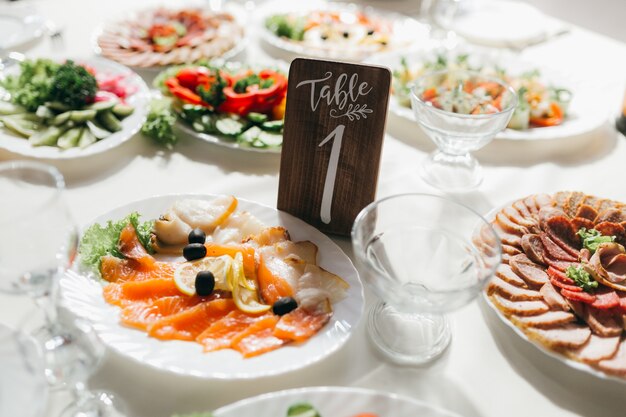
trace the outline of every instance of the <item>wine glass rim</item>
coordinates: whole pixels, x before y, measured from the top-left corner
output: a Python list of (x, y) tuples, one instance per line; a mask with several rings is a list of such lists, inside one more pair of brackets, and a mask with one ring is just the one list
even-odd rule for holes
[(52, 178), (55, 190), (54, 194), (48, 199), (39, 204), (37, 207), (33, 207), (29, 210), (21, 212), (17, 216), (10, 218), (5, 217), (0, 219), (0, 224), (5, 224), (13, 221), (17, 218), (23, 217), (28, 215), (50, 205), (61, 197), (61, 193), (65, 188), (65, 181), (63, 176), (58, 169), (53, 166), (39, 162), (20, 160), (18, 161), (14, 161), (0, 162), (0, 176), (3, 172), (18, 169), (24, 169), (42, 172), (48, 174)]
[[(451, 116), (463, 119), (488, 119), (496, 116), (514, 111), (518, 104), (518, 99), (517, 94), (514, 88), (500, 78), (493, 76), (485, 75), (479, 72), (459, 69), (449, 70), (451, 69), (445, 69), (426, 73), (415, 79), (411, 88), (411, 96), (417, 104), (428, 109), (447, 116)], [(446, 74), (449, 73), (462, 73), (483, 78), (483, 79), (495, 82), (505, 88), (511, 94), (512, 100), (507, 107), (494, 113), (486, 113), (474, 115), (468, 114), (456, 113), (437, 108), (428, 102), (424, 102), (415, 92), (419, 83), (429, 77)]]
[[(473, 214), (476, 218), (478, 222), (487, 227), (491, 233), (495, 238), (494, 251), (495, 261), (489, 268), (489, 276), (493, 276), (502, 260), (502, 246), (500, 237), (487, 219), (475, 210), (467, 205), (444, 196), (426, 193), (402, 193), (388, 196), (378, 200), (374, 201), (361, 210), (354, 221), (351, 232), (351, 236), (352, 244), (356, 247), (354, 251), (355, 255), (365, 261), (364, 250), (363, 244), (359, 238), (358, 226), (370, 212), (383, 203), (394, 199), (408, 197), (424, 197), (437, 199), (449, 204), (455, 205)], [(454, 289), (452, 290), (430, 290), (435, 294), (446, 294), (460, 290)], [(470, 287), (475, 285), (474, 283)]]

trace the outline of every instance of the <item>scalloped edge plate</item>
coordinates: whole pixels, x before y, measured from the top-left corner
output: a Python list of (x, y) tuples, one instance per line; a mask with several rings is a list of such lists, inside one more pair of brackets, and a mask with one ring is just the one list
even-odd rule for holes
[[(281, 374), (303, 368), (321, 360), (336, 351), (348, 340), (363, 314), (364, 302), (363, 288), (358, 273), (347, 255), (329, 238), (313, 227), (290, 215), (267, 206), (239, 198), (238, 210), (248, 211), (267, 225), (280, 225), (286, 227), (293, 240), (310, 240), (318, 246), (318, 265), (340, 276), (350, 284), (346, 298), (334, 305), (334, 313), (329, 323), (315, 336), (301, 345), (287, 345), (279, 349), (253, 358), (243, 359), (238, 352), (230, 349), (204, 354), (200, 344), (181, 341), (161, 341), (150, 337), (144, 332), (122, 326), (119, 322), (119, 307), (110, 305), (102, 298), (102, 289), (105, 283), (86, 274), (68, 273), (60, 281), (61, 301), (72, 313), (90, 320), (106, 346), (127, 358), (156, 369), (181, 375), (210, 379), (251, 379)], [(156, 218), (172, 205), (174, 201), (185, 198), (213, 199), (214, 195), (181, 194), (157, 196), (124, 205), (96, 218), (93, 222), (102, 223), (111, 219), (121, 219), (133, 211), (139, 212), (144, 219)]]

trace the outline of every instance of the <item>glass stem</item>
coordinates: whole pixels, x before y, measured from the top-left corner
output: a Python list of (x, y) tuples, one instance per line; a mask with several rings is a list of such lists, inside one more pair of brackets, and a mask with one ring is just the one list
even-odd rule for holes
[(57, 306), (58, 286), (56, 280), (57, 279), (53, 279), (48, 290), (44, 293), (34, 297), (34, 302), (43, 313), (44, 315), (45, 324), (47, 327), (51, 326), (57, 322), (58, 314)]

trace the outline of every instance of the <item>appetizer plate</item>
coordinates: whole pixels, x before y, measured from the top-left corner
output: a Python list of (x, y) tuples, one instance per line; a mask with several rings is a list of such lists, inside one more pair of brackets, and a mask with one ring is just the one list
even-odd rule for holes
[[(499, 65), (514, 74), (519, 74), (529, 70), (540, 69), (541, 77), (546, 83), (567, 88), (571, 91), (573, 96), (566, 119), (560, 125), (548, 127), (531, 127), (524, 130), (506, 129), (497, 135), (495, 139), (519, 141), (537, 141), (563, 139), (569, 137), (580, 135), (593, 131), (602, 125), (609, 119), (611, 110), (599, 103), (597, 97), (601, 96), (597, 90), (603, 86), (595, 86), (582, 81), (576, 81), (554, 69), (537, 64), (523, 61), (511, 56), (504, 56), (497, 51), (471, 47), (473, 48), (463, 48), (455, 52), (439, 48), (431, 49), (427, 51), (416, 51), (405, 53), (392, 53), (378, 55), (367, 61), (375, 64), (390, 67), (392, 71), (398, 68), (402, 57), (406, 58), (409, 67), (425, 61), (431, 61), (435, 59), (438, 53), (453, 57), (463, 54), (468, 54), (470, 61), (478, 65)], [(391, 94), (389, 110), (392, 114), (416, 123), (415, 117), (411, 108), (403, 105), (397, 97)]]
[[(300, 345), (288, 345), (256, 357), (245, 359), (237, 352), (229, 349), (210, 353), (202, 353), (202, 346), (196, 343), (180, 341), (162, 341), (148, 337), (146, 333), (122, 326), (119, 321), (119, 308), (109, 304), (103, 299), (102, 290), (105, 283), (89, 274), (81, 274), (71, 271), (60, 280), (62, 304), (73, 313), (90, 320), (105, 344), (123, 356), (156, 369), (182, 375), (210, 379), (250, 379), (285, 373), (305, 367), (323, 359), (337, 350), (347, 341), (362, 315), (364, 302), (363, 288), (355, 268), (344, 252), (329, 238), (313, 227), (288, 214), (260, 204), (239, 199), (238, 210), (248, 211), (267, 225), (280, 225), (285, 227), (294, 241), (308, 240), (318, 245), (318, 265), (340, 276), (350, 285), (345, 298), (333, 306), (334, 313), (329, 323), (308, 341)], [(177, 200), (188, 198), (212, 199), (217, 196), (203, 195), (165, 195), (139, 201), (120, 207), (95, 219), (95, 223), (103, 223), (109, 220), (122, 218), (134, 211), (139, 212), (144, 220), (157, 218)]]
[(260, 7), (257, 23), (263, 39), (269, 44), (289, 54), (293, 57), (298, 56), (344, 60), (349, 61), (362, 61), (375, 53), (359, 46), (340, 44), (328, 42), (324, 44), (312, 45), (279, 37), (266, 28), (265, 22), (268, 17), (278, 14), (293, 13), (306, 15), (314, 11), (324, 11), (342, 13), (349, 16), (361, 11), (368, 16), (386, 21), (390, 24), (392, 32), (392, 45), (389, 50), (410, 50), (422, 48), (429, 40), (429, 30), (427, 26), (410, 17), (397, 13), (389, 12), (350, 3), (328, 2), (320, 0), (315, 0), (303, 2), (296, 2), (289, 0), (276, 0)]
[(37, 13), (35, 9), (29, 5), (5, 4), (0, 6), (0, 49), (4, 49), (10, 51), (22, 48), (39, 38), (44, 34), (46, 21), (43, 16)]
[[(129, 69), (117, 63), (101, 58), (91, 58), (87, 59), (75, 59), (76, 63), (82, 63), (94, 68), (99, 73), (115, 75), (121, 74), (125, 75), (124, 81), (129, 88), (137, 91), (126, 99), (126, 103), (134, 107), (134, 112), (123, 120), (121, 122), (123, 129), (93, 144), (83, 148), (76, 147), (65, 150), (56, 147), (48, 146), (34, 147), (25, 139), (7, 132), (4, 128), (0, 129), (0, 147), (14, 153), (34, 158), (49, 159), (68, 159), (84, 157), (101, 153), (120, 145), (130, 139), (141, 127), (146, 119), (150, 97), (150, 90), (141, 77)], [(19, 64), (8, 67), (6, 73), (1, 73), (0, 77), (19, 72)]]
[[(626, 385), (626, 380), (600, 371), (584, 363), (573, 360), (561, 354), (530, 338), (518, 327), (503, 314), (490, 300), (486, 290), (482, 291), (482, 297), (485, 303), (489, 308), (490, 312), (494, 314), (503, 323), (516, 334), (525, 342), (533, 346), (541, 352), (546, 355), (569, 367), (586, 373), (603, 380), (615, 382)], [(489, 222), (493, 222), (498, 212), (512, 203), (512, 201), (490, 211), (484, 218)]]
[(248, 399), (243, 400), (216, 410), (213, 414), (214, 417), (233, 417), (286, 416), (288, 408), (293, 404), (305, 402), (310, 404), (317, 409), (322, 417), (350, 417), (360, 413), (373, 413), (380, 417), (460, 417), (459, 415), (405, 396), (364, 389), (339, 387), (310, 387), (276, 392), (262, 395)]

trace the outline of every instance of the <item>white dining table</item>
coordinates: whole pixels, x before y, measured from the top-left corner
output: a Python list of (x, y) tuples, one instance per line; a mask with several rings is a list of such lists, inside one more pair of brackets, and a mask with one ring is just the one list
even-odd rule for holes
[[(311, 386), (345, 386), (364, 387), (407, 395), (468, 417), (568, 417), (573, 416), (618, 417), (626, 416), (626, 385), (604, 380), (571, 368), (545, 354), (516, 335), (480, 300), (450, 315), (454, 340), (442, 357), (424, 367), (396, 366), (380, 356), (368, 339), (364, 317), (344, 347), (319, 363), (284, 375), (253, 380), (219, 381), (177, 376), (140, 365), (110, 351), (90, 382), (92, 387), (115, 392), (127, 405), (129, 417), (169, 417), (172, 413), (212, 409), (249, 396), (289, 388)], [(484, 168), (484, 181), (475, 191), (449, 195), (483, 213), (517, 198), (534, 193), (573, 189), (626, 202), (626, 139), (613, 128), (626, 87), (626, 44), (571, 25), (569, 33), (519, 52), (524, 60), (560, 69), (597, 88), (597, 105), (606, 108), (606, 123), (591, 132), (561, 139), (531, 142), (496, 140), (475, 154)], [(183, 137), (171, 152), (138, 134), (122, 145), (104, 153), (75, 160), (49, 161), (63, 172), (67, 185), (66, 197), (76, 221), (81, 225), (118, 206), (154, 195), (188, 193), (228, 194), (276, 207), (280, 155), (245, 152), (213, 145), (191, 137)], [(45, 37), (26, 52), (30, 56), (53, 56), (92, 57), (94, 32), (104, 21), (153, 4), (180, 4), (176, 1), (124, 0), (89, 1), (81, 0), (36, 0), (31, 2), (62, 31), (62, 43)], [(421, 180), (418, 171), (419, 162), (435, 147), (413, 122), (389, 115), (381, 162), (377, 198), (408, 192), (441, 193)], [(0, 321), (13, 326), (35, 309), (26, 297), (0, 296)], [(64, 391), (51, 393), (45, 417), (56, 417), (70, 399)], [(246, 53), (249, 59), (265, 58), (269, 53), (252, 31)], [(352, 258), (351, 242), (347, 238), (333, 237), (334, 241)], [(0, 150), (0, 161), (21, 158)], [(366, 290), (367, 306), (376, 300), (374, 294)], [(400, 7), (404, 2), (394, 1), (388, 5)]]

